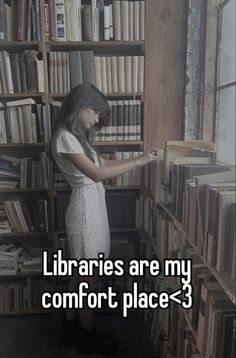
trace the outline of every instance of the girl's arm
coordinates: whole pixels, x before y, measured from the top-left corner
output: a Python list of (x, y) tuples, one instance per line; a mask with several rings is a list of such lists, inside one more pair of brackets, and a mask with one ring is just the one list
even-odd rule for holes
[(121, 161), (121, 163), (115, 164), (110, 166), (106, 166), (98, 167), (84, 154), (80, 153), (81, 154), (73, 153), (63, 153), (64, 157), (72, 162), (74, 166), (78, 169), (84, 174), (95, 182), (99, 182), (108, 179), (121, 175), (137, 167), (141, 167), (151, 162), (157, 157), (150, 153), (145, 153), (137, 157), (130, 160), (125, 161)]
[(108, 166), (112, 166), (114, 165), (128, 162), (136, 158), (122, 159), (124, 160), (108, 159), (104, 159), (103, 157), (99, 156), (100, 165), (103, 167)]

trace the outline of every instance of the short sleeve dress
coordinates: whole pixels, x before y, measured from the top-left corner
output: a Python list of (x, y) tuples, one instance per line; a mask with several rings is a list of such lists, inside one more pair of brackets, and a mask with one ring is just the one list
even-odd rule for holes
[[(60, 129), (54, 136), (52, 140), (52, 154), (60, 170), (72, 189), (69, 204), (66, 211), (65, 221), (68, 238), (68, 242), (70, 257), (78, 259), (85, 258), (97, 258), (99, 253), (103, 253), (106, 258), (110, 255), (110, 237), (107, 212), (105, 198), (105, 192), (102, 182), (96, 183), (81, 172), (68, 160), (61, 153), (84, 153), (84, 150), (76, 136), (64, 129)], [(100, 165), (95, 151), (93, 151), (96, 166)]]

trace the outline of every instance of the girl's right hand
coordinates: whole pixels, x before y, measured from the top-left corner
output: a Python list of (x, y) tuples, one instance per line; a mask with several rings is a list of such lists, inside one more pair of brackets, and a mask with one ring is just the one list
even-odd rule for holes
[(152, 153), (154, 152), (147, 152), (143, 153), (140, 157), (139, 156), (136, 160), (137, 165), (141, 167), (144, 166), (149, 163), (157, 159), (157, 156)]

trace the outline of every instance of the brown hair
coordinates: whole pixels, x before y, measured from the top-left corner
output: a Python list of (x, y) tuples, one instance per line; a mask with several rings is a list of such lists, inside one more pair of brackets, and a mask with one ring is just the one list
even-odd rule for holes
[(92, 109), (99, 114), (99, 122), (94, 127), (101, 128), (107, 124), (109, 119), (109, 111), (110, 113), (109, 105), (107, 99), (103, 93), (99, 91), (96, 87), (91, 84), (80, 84), (72, 89), (69, 93), (65, 98), (61, 107), (54, 125), (54, 132), (56, 133), (58, 129), (62, 128), (66, 129), (70, 132), (77, 137), (84, 150), (86, 155), (94, 162), (94, 158), (91, 151), (91, 148), (95, 149), (90, 142), (90, 130), (85, 128), (83, 123), (80, 118), (80, 113), (81, 109), (88, 108)]

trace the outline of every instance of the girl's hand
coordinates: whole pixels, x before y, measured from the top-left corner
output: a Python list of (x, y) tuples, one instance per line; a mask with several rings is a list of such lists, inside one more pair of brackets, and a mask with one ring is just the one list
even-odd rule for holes
[(151, 152), (146, 152), (141, 155), (141, 156), (136, 159), (136, 161), (137, 165), (141, 167), (144, 166), (149, 163), (157, 159), (157, 157), (154, 153), (154, 151), (149, 151)]

